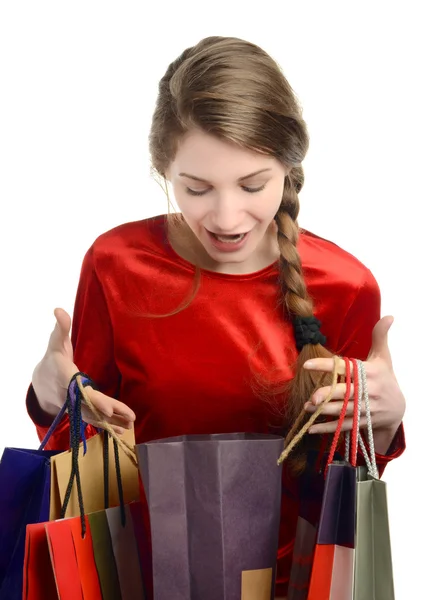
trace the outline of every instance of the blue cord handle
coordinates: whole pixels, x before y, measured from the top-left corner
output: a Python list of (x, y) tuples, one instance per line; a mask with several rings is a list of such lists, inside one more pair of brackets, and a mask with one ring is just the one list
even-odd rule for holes
[[(95, 388), (94, 384), (88, 376), (82, 373), (76, 373), (73, 377), (69, 385), (67, 397), (69, 396), (74, 407), (76, 401), (77, 385), (76, 378), (79, 374), (82, 378), (82, 383), (85, 387), (89, 385)], [(42, 442), (38, 450), (44, 450), (52, 435), (65, 415), (67, 408), (67, 402), (64, 402), (63, 406), (51, 425)], [(86, 442), (85, 431), (88, 424), (81, 420), (80, 427), (80, 435), (84, 445), (84, 455), (87, 449)], [(75, 427), (79, 424), (75, 423)]]

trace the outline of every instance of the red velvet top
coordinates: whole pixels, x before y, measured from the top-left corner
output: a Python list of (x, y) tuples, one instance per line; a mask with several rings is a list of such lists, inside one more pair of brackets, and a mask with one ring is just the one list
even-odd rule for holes
[[(137, 444), (149, 440), (186, 434), (232, 432), (268, 432), (282, 424), (275, 407), (283, 405), (283, 398), (274, 395), (267, 401), (254, 384), (259, 375), (273, 383), (290, 379), (297, 354), (291, 323), (285, 319), (278, 302), (278, 271), (277, 263), (253, 274), (233, 275), (203, 271), (200, 288), (189, 306), (177, 314), (160, 319), (147, 318), (147, 314), (163, 314), (172, 312), (191, 294), (196, 268), (175, 253), (166, 237), (165, 216), (119, 226), (104, 234), (95, 241), (85, 257), (76, 299), (72, 333), (75, 361), (79, 369), (90, 376), (104, 393), (119, 399), (131, 407), (137, 416), (135, 430)], [(304, 231), (300, 237), (299, 246), (306, 282), (331, 351), (365, 360), (370, 349), (372, 329), (380, 317), (380, 295), (378, 286), (370, 271), (352, 256), (332, 243)], [(288, 478), (286, 466), (283, 473), (288, 492), (284, 493), (278, 568), (279, 594), (286, 592), (298, 510), (295, 480)], [(48, 449), (67, 449), (70, 444), (65, 420), (52, 437)], [(404, 435), (401, 427), (387, 456), (377, 456), (381, 467), (404, 450)], [(48, 429), (36, 423), (38, 433), (41, 439)], [(33, 420), (37, 420), (30, 400), (29, 407)]]

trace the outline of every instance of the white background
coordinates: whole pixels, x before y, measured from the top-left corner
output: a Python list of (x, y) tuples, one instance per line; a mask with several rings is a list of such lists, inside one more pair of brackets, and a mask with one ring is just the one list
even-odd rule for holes
[(97, 235), (120, 223), (166, 212), (166, 201), (158, 185), (150, 179), (147, 136), (158, 83), (167, 66), (183, 49), (207, 35), (235, 35), (260, 44), (277, 59), (302, 102), (311, 137), (311, 147), (305, 164), (307, 181), (301, 196), (301, 225), (353, 252), (372, 269), (383, 291), (383, 313), (396, 316), (390, 340), (398, 378), (409, 402), (405, 421), (408, 449), (403, 457), (387, 468), (397, 600), (415, 597), (409, 589), (423, 589), (427, 562), (426, 541), (428, 533), (422, 489), (426, 468), (423, 443), (426, 436), (426, 351), (427, 327), (426, 276), (427, 128), (426, 58), (428, 54), (423, 1), (309, 2), (208, 2), (184, 1), (144, 8), (144, 2), (40, 1), (3, 0), (0, 5), (0, 304), (0, 357), (1, 361), (0, 446), (36, 447), (37, 439), (23, 404), (33, 368), (44, 352), (53, 323), (52, 310), (58, 305), (72, 311), (82, 257)]

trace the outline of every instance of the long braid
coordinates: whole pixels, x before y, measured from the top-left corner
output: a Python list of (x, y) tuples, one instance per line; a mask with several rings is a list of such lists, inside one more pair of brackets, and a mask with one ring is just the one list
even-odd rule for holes
[(301, 260), (297, 248), (299, 229), (297, 222), (300, 206), (297, 191), (288, 177), (285, 182), (282, 202), (275, 218), (278, 230), (277, 234), (280, 253), (280, 284), (286, 310), (292, 316), (308, 317), (313, 315), (313, 303), (308, 295), (305, 282), (303, 277)]
[[(302, 167), (292, 169), (285, 181), (283, 196), (281, 204), (275, 218), (280, 255), (279, 262), (280, 284), (286, 316), (292, 320), (296, 317), (313, 317), (313, 303), (308, 293), (305, 282), (300, 258), (297, 247), (299, 236), (299, 229), (297, 221), (300, 207), (298, 193), (302, 188), (304, 180)], [(310, 399), (315, 390), (322, 385), (326, 385), (330, 382), (328, 376), (315, 374), (303, 369), (303, 363), (312, 358), (333, 356), (321, 344), (306, 344), (300, 351), (295, 370), (295, 375), (287, 390), (286, 426), (290, 426), (301, 411), (303, 404)], [(301, 470), (305, 464), (304, 456), (308, 448), (308, 444), (302, 444), (298, 450), (299, 454), (292, 462), (295, 469)], [(312, 438), (311, 443), (316, 445), (316, 441)]]

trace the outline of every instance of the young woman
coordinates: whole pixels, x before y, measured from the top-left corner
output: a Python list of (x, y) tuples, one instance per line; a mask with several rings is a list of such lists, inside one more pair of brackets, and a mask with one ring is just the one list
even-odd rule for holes
[[(277, 64), (261, 48), (239, 39), (212, 37), (183, 52), (169, 67), (161, 82), (149, 139), (154, 171), (172, 187), (180, 213), (122, 225), (100, 236), (85, 256), (75, 306), (71, 341), (69, 316), (59, 308), (55, 312), (57, 321), (46, 354), (35, 369), (26, 404), (41, 438), (61, 407), (70, 378), (79, 370), (89, 374), (101, 391), (88, 390), (93, 402), (118, 432), (134, 424), (137, 442), (185, 434), (231, 432), (287, 432), (303, 405), (309, 414), (330, 389), (319, 381), (322, 374), (332, 372), (332, 353), (366, 359), (376, 449), (380, 468), (404, 450), (402, 420), (406, 404), (394, 375), (386, 338), (392, 319), (380, 319), (380, 292), (368, 268), (338, 246), (298, 228), (299, 194), (304, 182), (302, 163), (308, 148), (308, 134), (296, 97)], [(309, 445), (317, 447), (321, 434), (334, 431), (345, 391), (339, 384), (334, 401), (325, 406), (324, 419), (313, 426), (307, 440), (284, 468), (284, 489), (277, 578), (277, 596), (286, 596), (298, 509), (297, 476)], [(69, 443), (66, 420), (53, 436), (50, 448), (67, 448)], [(97, 425), (86, 411), (85, 418), (91, 425)], [(351, 419), (345, 419), (344, 428), (349, 430)]]

